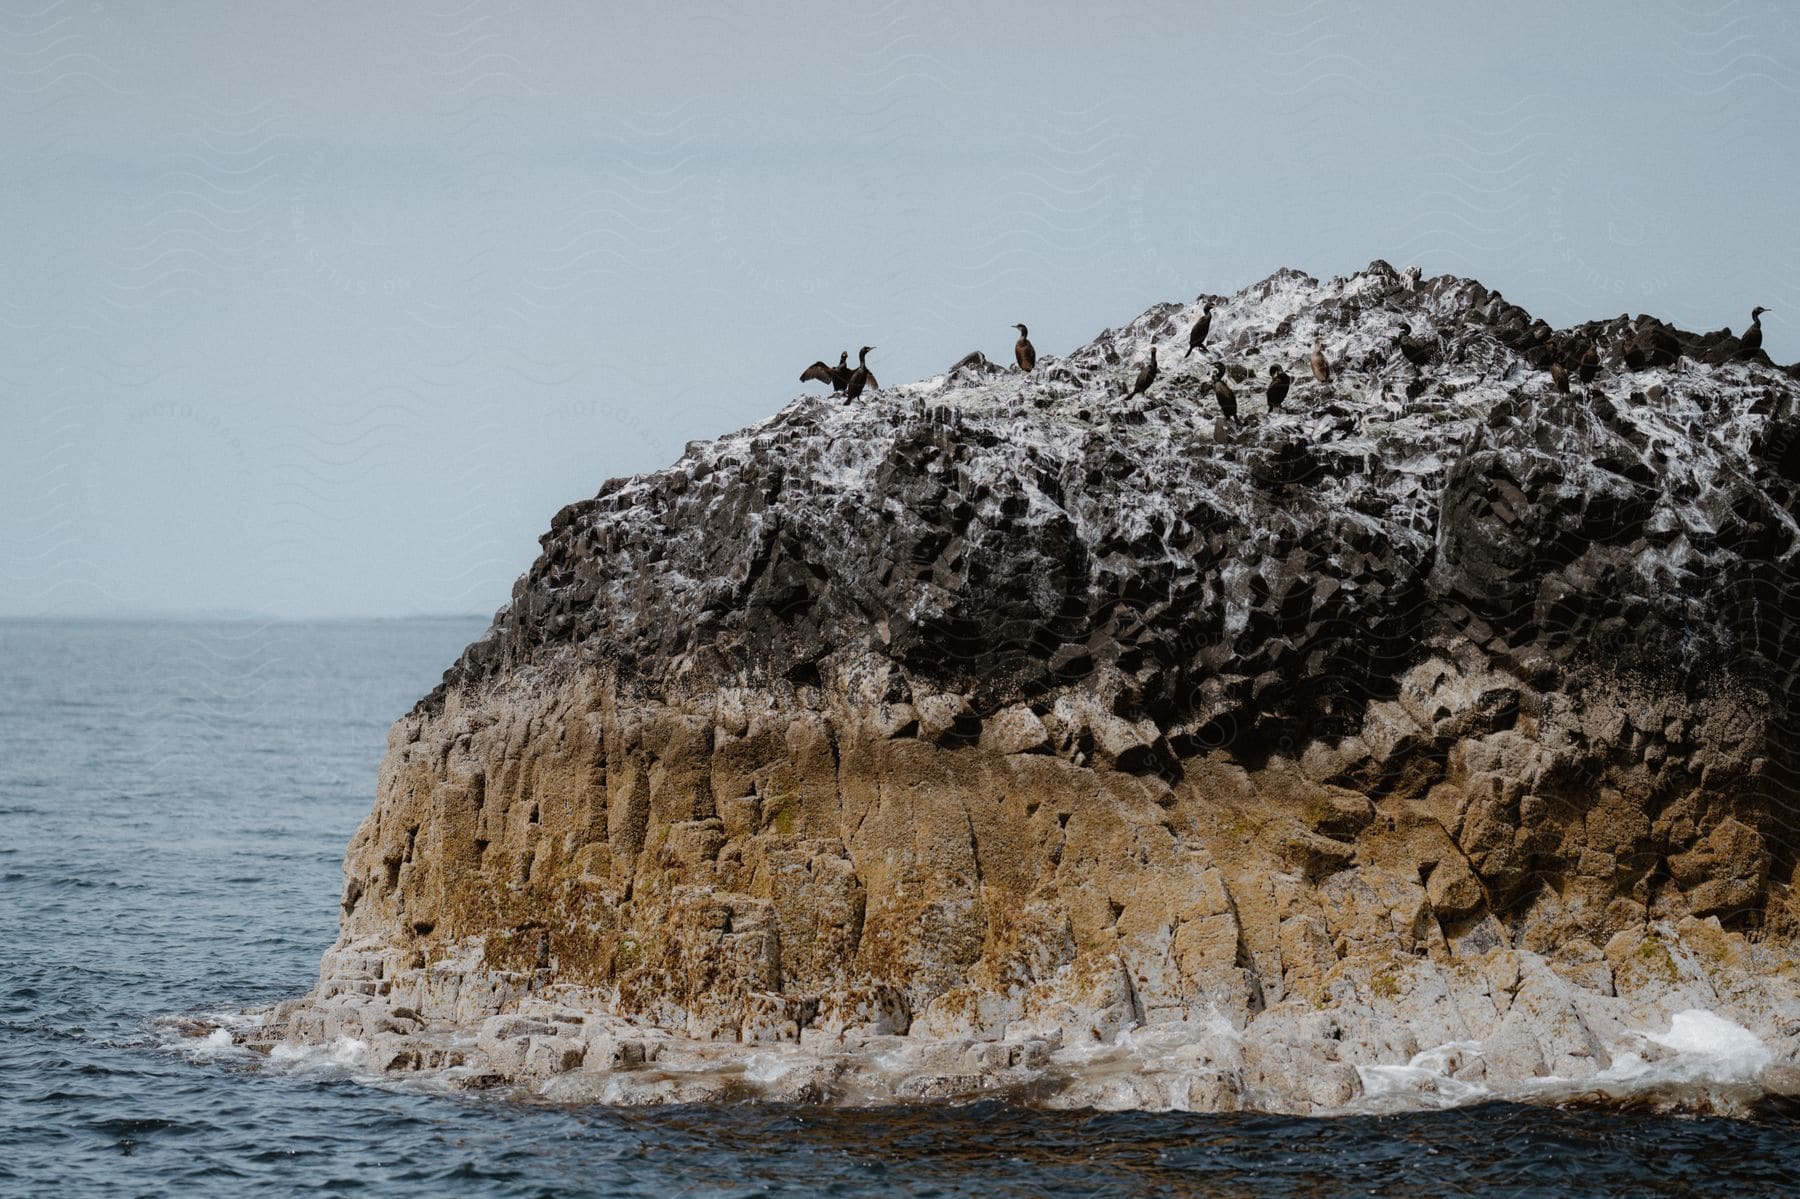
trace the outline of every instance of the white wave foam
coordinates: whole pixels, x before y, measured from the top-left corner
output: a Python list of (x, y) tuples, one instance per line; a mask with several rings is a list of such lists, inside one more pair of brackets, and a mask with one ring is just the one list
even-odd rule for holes
[(1754, 1034), (1739, 1024), (1704, 1010), (1690, 1009), (1672, 1016), (1670, 1032), (1663, 1034), (1646, 1034), (1649, 1039), (1682, 1053), (1705, 1058), (1738, 1072), (1740, 1077), (1753, 1078), (1774, 1060), (1774, 1052)]
[(316, 1045), (284, 1041), (276, 1043), (269, 1049), (268, 1060), (273, 1064), (298, 1072), (354, 1073), (367, 1064), (368, 1046), (366, 1042), (352, 1038), (340, 1038), (328, 1044)]
[(1616, 1054), (1612, 1066), (1595, 1078), (1603, 1084), (1621, 1083), (1636, 1086), (1653, 1086), (1661, 1084), (1752, 1084), (1775, 1059), (1774, 1051), (1748, 1029), (1711, 1011), (1691, 1009), (1673, 1014), (1667, 1033), (1636, 1032), (1643, 1041), (1672, 1052), (1652, 1057), (1629, 1051)]
[(744, 1063), (743, 1076), (746, 1081), (758, 1084), (775, 1083), (798, 1067), (801, 1063), (796, 1055), (776, 1052), (758, 1052), (748, 1056)]
[(1491, 1089), (1480, 1082), (1454, 1077), (1466, 1060), (1481, 1055), (1482, 1046), (1480, 1041), (1453, 1041), (1415, 1053), (1406, 1065), (1366, 1065), (1357, 1067), (1364, 1094), (1351, 1104), (1352, 1110), (1366, 1106), (1385, 1107), (1395, 1100), (1403, 1101), (1403, 1106), (1451, 1107), (1480, 1101), (1492, 1097)]

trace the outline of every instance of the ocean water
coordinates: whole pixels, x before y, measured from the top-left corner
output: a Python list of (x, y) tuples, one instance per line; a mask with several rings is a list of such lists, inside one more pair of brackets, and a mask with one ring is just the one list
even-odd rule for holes
[(0, 621), (0, 1195), (223, 1195), (353, 1190), (376, 1195), (1292, 1195), (1800, 1195), (1800, 1119), (1779, 1111), (1742, 1121), (1495, 1105), (1403, 1116), (1337, 1118), (1050, 1113), (991, 1103), (862, 1110), (737, 1106), (624, 1110), (575, 1109), (365, 1084), (329, 1067), (282, 1068), (180, 1036), (169, 1016), (235, 1010), (305, 991), (334, 932), (342, 848), (370, 803), (386, 730), (482, 627), (475, 619), (313, 624)]

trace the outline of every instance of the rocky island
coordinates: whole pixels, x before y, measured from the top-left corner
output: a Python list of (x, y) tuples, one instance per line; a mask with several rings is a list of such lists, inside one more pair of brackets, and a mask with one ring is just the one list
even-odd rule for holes
[[(1726, 1111), (1800, 1089), (1800, 906), (1794, 901), (1800, 414), (1796, 376), (1727, 332), (1692, 334), (1645, 315), (1556, 330), (1472, 280), (1408, 278), (1381, 264), (1328, 282), (1286, 270), (1237, 294), (1161, 306), (1026, 374), (971, 356), (946, 375), (845, 400), (820, 394), (561, 510), (492, 626), (391, 732), (376, 802), (345, 858), (340, 935), (310, 996), (280, 1004), (239, 1035), (276, 1055), (330, 1046), (366, 1071), (578, 1101), (633, 1103), (748, 1098), (854, 1103), (996, 1095), (1049, 1106), (1325, 1112), (1500, 1098), (1636, 1097)], [(1265, 412), (1267, 369), (1279, 363), (1297, 378), (1280, 411)], [(1163, 369), (1143, 398), (1124, 391), (1154, 344)], [(1205, 349), (1182, 357), (1205, 300), (1217, 305)], [(1334, 370), (1323, 384), (1306, 367), (1316, 337)], [(1221, 415), (1214, 362), (1241, 412)]]

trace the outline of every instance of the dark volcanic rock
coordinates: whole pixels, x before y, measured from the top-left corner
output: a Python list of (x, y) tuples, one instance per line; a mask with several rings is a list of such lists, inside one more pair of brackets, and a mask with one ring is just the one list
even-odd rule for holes
[[(1391, 695), (1414, 647), (1469, 635), (1506, 660), (1589, 658), (1680, 677), (1726, 672), (1768, 678), (1792, 701), (1794, 556), (1795, 390), (1789, 374), (1742, 361), (1711, 368), (1719, 343), (1641, 316), (1556, 332), (1473, 282), (1440, 277), (1409, 293), (1380, 265), (1331, 285), (1288, 271), (1223, 302), (1214, 325), (1229, 362), (1260, 378), (1269, 362), (1295, 363), (1317, 334), (1346, 369), (1334, 386), (1304, 385), (1274, 418), (1249, 407), (1244, 431), (1216, 440), (1199, 383), (1211, 366), (1170, 356), (1160, 388), (1188, 397), (1131, 411), (1110, 392), (1155, 337), (1183, 328), (1184, 312), (1166, 304), (1055, 363), (1073, 383), (1005, 377), (961, 388), (942, 380), (890, 390), (872, 405), (809, 397), (743, 433), (696, 445), (671, 469), (607, 486), (556, 515), (538, 559), (489, 633), (447, 677), (458, 686), (517, 669), (547, 647), (564, 642), (655, 689), (692, 676), (806, 684), (867, 653), (886, 657), (909, 684), (972, 694), (986, 711), (1076, 682), (1105, 690), (1124, 712), (1179, 724), (1229, 720), (1237, 736), (1351, 720), (1366, 699)], [(1557, 395), (1540, 369), (1593, 343), (1612, 366), (1574, 396)], [(1401, 345), (1400, 323), (1444, 348), (1428, 366)], [(1664, 400), (1650, 408), (1642, 393), (1658, 383)]]

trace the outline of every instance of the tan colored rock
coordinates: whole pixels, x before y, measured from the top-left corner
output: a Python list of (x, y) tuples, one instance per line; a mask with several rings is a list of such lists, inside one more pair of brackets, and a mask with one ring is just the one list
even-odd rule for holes
[(811, 1023), (818, 1010), (817, 997), (788, 995), (766, 992), (752, 992), (745, 997), (743, 1017), (738, 1038), (745, 1043), (799, 1042), (801, 1030)]
[(620, 1036), (616, 1030), (602, 1030), (597, 1028), (587, 1032), (583, 1037), (585, 1047), (581, 1062), (590, 1070), (606, 1070), (627, 1069), (639, 1066), (656, 1059), (658, 1047), (656, 1042)]
[(529, 1038), (520, 1074), (524, 1080), (537, 1080), (568, 1072), (581, 1066), (586, 1050), (586, 1044), (577, 1037), (554, 1036), (533, 1036)]
[(951, 736), (958, 729), (958, 722), (973, 718), (973, 712), (965, 698), (955, 695), (935, 694), (919, 698), (914, 705), (918, 715), (918, 734), (922, 739), (933, 742), (940, 742)]
[(1486, 904), (1485, 891), (1465, 860), (1459, 856), (1442, 859), (1433, 870), (1427, 882), (1427, 897), (1438, 917), (1449, 920), (1458, 920), (1479, 912)]
[(996, 1038), (1005, 1034), (1008, 1025), (1019, 1018), (1023, 1007), (1018, 996), (995, 991), (985, 986), (968, 984), (945, 992), (934, 998), (914, 1021), (914, 1027), (924, 1036), (943, 1040)]
[(828, 991), (820, 997), (817, 1024), (820, 1029), (834, 1036), (906, 1034), (912, 1021), (903, 994), (893, 986), (877, 985), (840, 988)]
[[(1442, 1060), (1442, 1077), (1503, 1089), (1538, 1076), (1589, 1077), (1678, 1010), (1716, 1010), (1783, 1047), (1800, 1027), (1800, 971), (1779, 969), (1797, 920), (1770, 897), (1769, 848), (1746, 800), (1691, 780), (1654, 816), (1642, 760), (1589, 777), (1586, 736), (1629, 747), (1650, 721), (1662, 739), (1676, 708), (1626, 688), (1583, 691), (1589, 712), (1487, 671), (1429, 658), (1394, 702), (1373, 704), (1354, 733), (1251, 757), (1191, 746), (1078, 691), (981, 712), (968, 697), (922, 693), (905, 704), (856, 698), (850, 683), (653, 697), (577, 661), (447, 698), (395, 726), (376, 804), (346, 856), (342, 931), (311, 997), (272, 1012), (264, 1037), (336, 1045), (364, 1039), (370, 1067), (405, 1073), (451, 1068), (461, 1086), (496, 1080), (613, 1103), (727, 1093), (755, 1052), (767, 1096), (963, 1095), (1030, 1080), (1072, 1079), (1053, 1101), (1326, 1110), (1363, 1101), (1358, 1068)], [(1755, 743), (1741, 703), (1682, 715), (1681, 741), (1719, 781), (1749, 776), (1732, 746)], [(1739, 932), (1766, 907), (1761, 942)], [(450, 1067), (447, 1043), (460, 1035), (466, 1062)]]
[(1027, 705), (1015, 704), (1002, 709), (984, 721), (979, 744), (981, 751), (998, 754), (1014, 754), (1050, 749), (1050, 738), (1042, 720)]
[(1715, 916), (1739, 920), (1758, 905), (1768, 877), (1768, 853), (1760, 834), (1730, 816), (1713, 826), (1691, 850), (1668, 857), (1669, 872), (1688, 894), (1691, 911), (1698, 916)]

